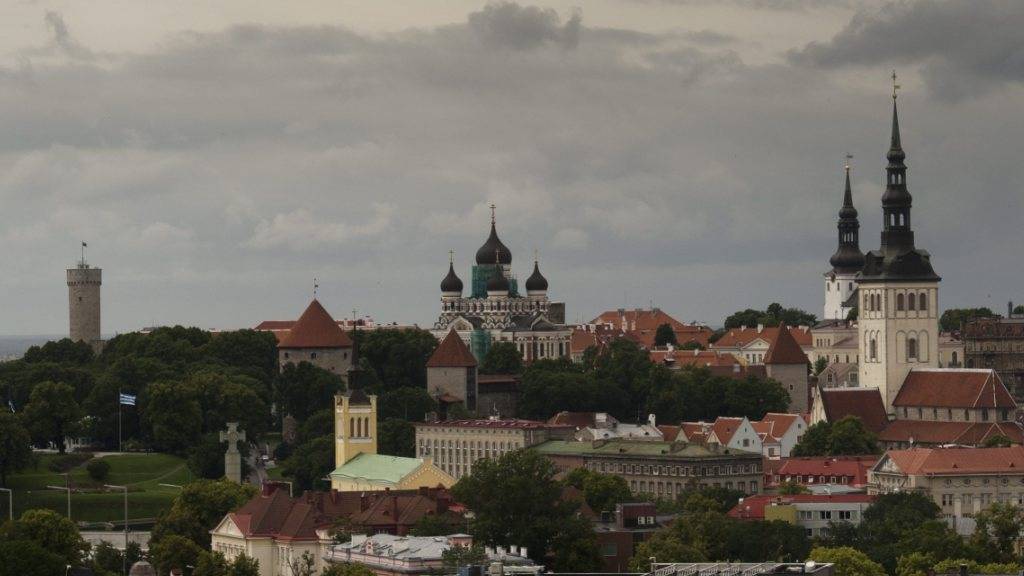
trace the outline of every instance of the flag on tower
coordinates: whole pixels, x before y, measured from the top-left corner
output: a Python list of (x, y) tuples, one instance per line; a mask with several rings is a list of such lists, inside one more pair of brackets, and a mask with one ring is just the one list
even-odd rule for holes
[(121, 405), (136, 406), (136, 396), (123, 393), (120, 393), (120, 398), (119, 402)]

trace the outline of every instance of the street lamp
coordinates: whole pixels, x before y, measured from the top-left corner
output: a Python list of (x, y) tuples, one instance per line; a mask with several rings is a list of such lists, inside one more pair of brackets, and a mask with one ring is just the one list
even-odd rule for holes
[(0, 487), (0, 491), (7, 492), (9, 501), (9, 520), (13, 521), (13, 489), (4, 488)]
[(128, 486), (108, 485), (104, 485), (105, 488), (122, 490), (124, 494), (124, 552), (122, 555), (123, 575), (127, 576), (127, 558), (128, 536)]
[(67, 490), (67, 518), (71, 521), (71, 493), (70, 480), (69, 473), (65, 473), (66, 484), (65, 487), (53, 486), (47, 486), (48, 489), (57, 490)]

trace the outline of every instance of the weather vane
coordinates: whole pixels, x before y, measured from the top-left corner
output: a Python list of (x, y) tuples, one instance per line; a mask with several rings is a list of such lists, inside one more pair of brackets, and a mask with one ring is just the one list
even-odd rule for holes
[(897, 75), (894, 69), (892, 73), (893, 87), (893, 94), (892, 96), (894, 100), (897, 98), (897, 92), (901, 87), (897, 82)]
[(314, 277), (313, 282), (313, 295), (314, 299), (316, 299), (319, 285), (318, 284), (318, 279)]
[(850, 169), (850, 162), (853, 158), (852, 154), (847, 153), (845, 157), (846, 159), (845, 168), (848, 172)]
[(450, 263), (453, 263), (454, 259), (454, 250), (450, 249), (449, 252), (450, 259)]
[(490, 206), (492, 223), (496, 222), (495, 221), (495, 211), (496, 207), (494, 203), (491, 203)]

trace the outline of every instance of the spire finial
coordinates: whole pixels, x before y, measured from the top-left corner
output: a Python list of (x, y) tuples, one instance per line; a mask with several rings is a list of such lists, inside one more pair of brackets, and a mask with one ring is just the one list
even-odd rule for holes
[(897, 92), (901, 87), (897, 82), (897, 75), (895, 69), (894, 69), (891, 76), (893, 83), (893, 90), (892, 97), (895, 101), (897, 98)]
[(318, 283), (318, 279), (314, 277), (313, 282), (313, 298), (316, 299), (317, 297), (318, 290), (319, 286)]
[(496, 207), (494, 203), (492, 203), (489, 205), (491, 212), (491, 219), (492, 225), (494, 225), (496, 220), (495, 215), (495, 211)]
[(847, 153), (845, 156), (846, 159), (845, 166), (844, 166), (847, 173), (849, 173), (851, 166), (850, 162), (853, 158), (852, 154)]
[(450, 260), (450, 264), (453, 264), (454, 260), (454, 251), (455, 250), (451, 249), (449, 251)]
[(539, 262), (539, 253), (538, 249), (535, 248), (534, 251), (535, 260), (535, 264)]

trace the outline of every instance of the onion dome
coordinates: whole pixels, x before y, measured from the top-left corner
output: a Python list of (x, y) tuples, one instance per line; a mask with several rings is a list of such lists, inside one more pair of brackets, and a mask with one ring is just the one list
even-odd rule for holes
[(535, 292), (546, 292), (548, 288), (548, 282), (539, 270), (538, 260), (535, 260), (534, 270), (525, 283), (525, 287), (528, 293)]
[(510, 283), (503, 273), (501, 267), (496, 267), (495, 272), (488, 280), (486, 286), (488, 295), (507, 295), (510, 289)]
[(456, 274), (454, 270), (453, 262), (450, 262), (449, 271), (440, 284), (441, 293), (456, 293), (461, 295), (463, 288), (463, 283), (459, 277)]
[(501, 241), (498, 237), (496, 230), (494, 211), (494, 206), (492, 205), (492, 214), (490, 235), (487, 240), (478, 250), (476, 254), (476, 263), (479, 265), (492, 265), (497, 264), (510, 265), (512, 261), (511, 252)]
[(853, 205), (850, 181), (850, 167), (848, 163), (845, 168), (846, 176), (843, 205), (839, 212), (838, 229), (838, 248), (829, 261), (835, 273), (852, 273), (858, 271), (864, 266), (865, 258), (859, 247), (859, 228), (858, 213)]

